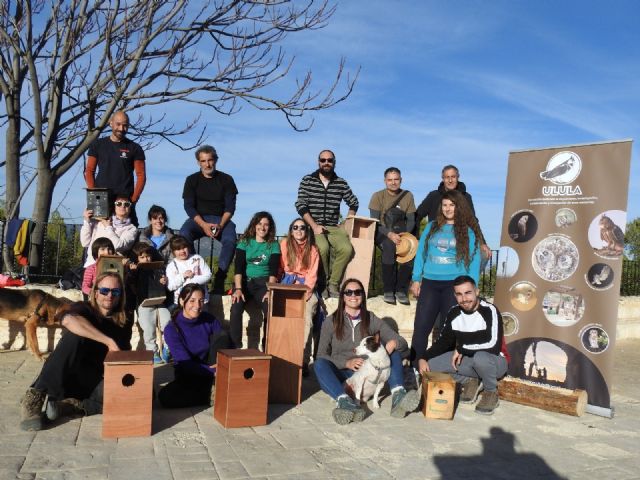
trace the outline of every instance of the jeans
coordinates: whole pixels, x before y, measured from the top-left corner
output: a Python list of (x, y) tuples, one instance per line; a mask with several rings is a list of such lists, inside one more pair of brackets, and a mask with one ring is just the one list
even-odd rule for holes
[[(326, 358), (317, 358), (314, 363), (314, 371), (319, 384), (322, 390), (334, 399), (345, 393), (343, 384), (345, 380), (351, 377), (355, 372), (349, 368), (342, 369), (338, 369), (332, 361)], [(390, 374), (388, 382), (391, 389), (404, 385), (402, 361), (401, 355), (395, 350), (390, 356), (391, 361)]]
[[(235, 252), (236, 240), (237, 237), (235, 224), (230, 220), (222, 230), (218, 238), (222, 245), (221, 251), (218, 261), (218, 270), (227, 272)], [(189, 242), (193, 246), (194, 241), (205, 236), (200, 226), (192, 219), (188, 218), (181, 227), (180, 231), (180, 235), (184, 236)], [(206, 222), (219, 224), (221, 216), (205, 215), (201, 216)]]
[(451, 363), (453, 351), (438, 356), (428, 361), (430, 370), (436, 372), (442, 372), (451, 374), (455, 381), (459, 383), (463, 383), (469, 378), (481, 378), (485, 391), (497, 391), (497, 381), (506, 374), (508, 365), (505, 357), (482, 351), (476, 352), (473, 357), (464, 356), (456, 372)]

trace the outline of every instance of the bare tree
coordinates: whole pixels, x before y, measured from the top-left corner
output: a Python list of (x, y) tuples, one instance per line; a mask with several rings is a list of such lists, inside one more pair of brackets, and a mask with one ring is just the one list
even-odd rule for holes
[[(345, 74), (343, 58), (331, 82), (321, 90), (313, 88), (311, 71), (296, 81), (288, 93), (275, 93), (274, 85), (290, 75), (294, 58), (285, 55), (281, 45), (288, 35), (324, 27), (336, 9), (325, 1), (303, 0), (213, 0), (196, 2), (185, 0), (17, 0), (0, 0), (0, 109), (0, 124), (6, 131), (5, 161), (6, 178), (5, 205), (8, 220), (19, 215), (22, 180), (36, 181), (36, 195), (32, 217), (37, 226), (31, 241), (36, 247), (42, 244), (44, 224), (49, 216), (54, 188), (61, 177), (81, 158), (88, 147), (105, 129), (112, 114), (117, 110), (138, 111), (133, 134), (149, 148), (163, 140), (177, 144), (179, 136), (199, 126), (198, 114), (180, 126), (165, 118), (161, 108), (169, 102), (185, 102), (226, 115), (237, 113), (244, 103), (261, 110), (278, 110), (295, 130), (307, 130), (313, 122), (305, 113), (328, 108), (344, 100), (352, 91), (356, 77)], [(39, 254), (31, 255), (31, 265), (39, 263)]]

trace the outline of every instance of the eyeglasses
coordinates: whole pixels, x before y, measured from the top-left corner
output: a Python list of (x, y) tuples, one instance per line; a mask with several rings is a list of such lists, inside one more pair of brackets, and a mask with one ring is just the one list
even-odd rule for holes
[(303, 231), (307, 230), (307, 225), (294, 225), (291, 227), (293, 231), (299, 231), (297, 230)]
[(131, 202), (127, 201), (117, 201), (113, 204), (118, 207), (129, 207), (131, 206)]
[(113, 288), (101, 287), (96, 290), (103, 296), (108, 296), (110, 292), (113, 297), (117, 297), (121, 296), (122, 292), (123, 291), (119, 288)]
[(319, 158), (319, 162), (322, 163), (328, 163), (333, 164), (335, 162), (335, 158)]
[(355, 296), (362, 296), (364, 292), (363, 289), (348, 289), (344, 290), (344, 295), (348, 297)]

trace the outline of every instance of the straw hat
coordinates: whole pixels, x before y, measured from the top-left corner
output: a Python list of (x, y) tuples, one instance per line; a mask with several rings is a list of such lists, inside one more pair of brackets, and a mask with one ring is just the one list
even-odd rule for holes
[(406, 263), (410, 261), (415, 257), (417, 250), (419, 242), (415, 236), (407, 232), (403, 232), (399, 234), (401, 238), (401, 242), (396, 247), (396, 261), (399, 263)]

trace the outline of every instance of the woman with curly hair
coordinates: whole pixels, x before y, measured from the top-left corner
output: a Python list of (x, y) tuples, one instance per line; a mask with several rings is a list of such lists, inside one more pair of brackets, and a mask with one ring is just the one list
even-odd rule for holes
[(245, 303), (252, 298), (261, 305), (263, 314), (263, 322), (266, 331), (266, 319), (268, 314), (267, 293), (267, 283), (276, 283), (280, 259), (280, 248), (275, 236), (276, 227), (272, 215), (265, 211), (255, 213), (236, 247), (235, 263), (234, 286), (232, 294), (232, 303), (230, 315), (230, 335), (235, 348), (242, 348), (242, 319)]
[(479, 250), (481, 235), (478, 223), (466, 199), (458, 191), (450, 190), (443, 195), (436, 220), (428, 223), (421, 235), (413, 269), (411, 291), (418, 300), (416, 310), (412, 340), (412, 359), (426, 351), (427, 339), (439, 314), (444, 319), (449, 309), (456, 304), (453, 288), (453, 280), (460, 275), (468, 275), (478, 282), (480, 268), (481, 254)]

